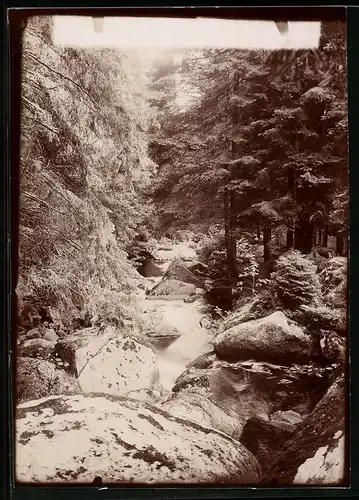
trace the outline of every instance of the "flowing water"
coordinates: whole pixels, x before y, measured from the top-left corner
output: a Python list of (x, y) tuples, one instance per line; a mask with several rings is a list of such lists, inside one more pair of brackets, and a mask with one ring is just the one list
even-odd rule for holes
[[(212, 338), (211, 331), (200, 325), (200, 320), (210, 312), (210, 307), (204, 297), (197, 298), (194, 303), (186, 303), (181, 299), (170, 299), (146, 296), (144, 291), (139, 301), (141, 308), (146, 312), (155, 311), (180, 332), (181, 336), (172, 342), (167, 339), (154, 343), (154, 348), (158, 356), (158, 360), (161, 382), (165, 389), (170, 390), (173, 386), (178, 376), (185, 370), (188, 363), (197, 357), (211, 350), (212, 346), (211, 342)], [(172, 244), (168, 250), (160, 246), (155, 253), (155, 260), (149, 261), (148, 266), (144, 266), (144, 273), (148, 284), (148, 288), (152, 288), (159, 281), (173, 259), (177, 257), (196, 260), (197, 258), (195, 250), (189, 246), (188, 242)]]

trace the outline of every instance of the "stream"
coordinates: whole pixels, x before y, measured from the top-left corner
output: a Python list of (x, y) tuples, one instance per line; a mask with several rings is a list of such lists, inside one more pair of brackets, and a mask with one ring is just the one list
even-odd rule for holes
[[(186, 370), (187, 364), (196, 358), (212, 349), (212, 336), (210, 330), (200, 326), (200, 320), (210, 312), (211, 307), (204, 297), (199, 297), (192, 303), (187, 303), (180, 299), (170, 299), (146, 296), (144, 291), (139, 297), (139, 304), (144, 313), (154, 311), (160, 315), (180, 332), (181, 336), (176, 339), (169, 344), (168, 340), (160, 340), (152, 343), (158, 358), (161, 385), (167, 390), (171, 390), (178, 376)], [(147, 263), (141, 271), (148, 282), (148, 288), (152, 288), (161, 280), (169, 265), (176, 257), (191, 260), (197, 260), (196, 250), (190, 247), (190, 242), (172, 244), (169, 250), (160, 247), (154, 252), (155, 260)]]

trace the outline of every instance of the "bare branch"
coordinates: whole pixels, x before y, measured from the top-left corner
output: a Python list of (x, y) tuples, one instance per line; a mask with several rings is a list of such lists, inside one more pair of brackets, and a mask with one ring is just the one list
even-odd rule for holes
[(92, 111), (96, 111), (97, 106), (95, 101), (92, 98), (88, 92), (79, 84), (66, 75), (55, 70), (39, 59), (33, 54), (27, 51), (27, 55), (32, 59), (45, 67), (50, 71), (65, 79), (69, 81), (83, 92), (90, 100), (94, 105), (96, 109)]
[(50, 209), (55, 211), (62, 215), (68, 215), (64, 212), (62, 212), (54, 207), (50, 206), (48, 203), (32, 194), (25, 191), (21, 193), (30, 199), (31, 199), (49, 208)]

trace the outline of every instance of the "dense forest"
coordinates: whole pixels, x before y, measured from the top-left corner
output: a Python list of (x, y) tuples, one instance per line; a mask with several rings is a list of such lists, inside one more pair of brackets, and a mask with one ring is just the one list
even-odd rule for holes
[[(322, 23), (319, 48), (304, 50), (243, 50), (223, 49), (155, 51), (64, 47), (52, 42), (53, 19), (40, 16), (28, 20), (23, 39), (19, 274), (17, 286), (17, 396), (19, 404), (47, 396), (62, 395), (58, 403), (45, 403), (57, 418), (72, 419), (66, 408), (81, 406), (86, 432), (98, 434), (96, 457), (106, 453), (100, 443), (115, 443), (110, 470), (77, 464), (75, 455), (56, 468), (44, 462), (38, 469), (30, 466), (35, 453), (50, 452), (45, 442), (35, 440), (39, 423), (34, 420), (19, 424), (19, 476), (22, 481), (65, 480), (91, 481), (96, 475), (113, 482), (213, 482), (237, 484), (342, 484), (344, 480), (344, 377), (347, 359), (348, 153), (346, 66), (346, 31), (344, 23)], [(123, 439), (108, 429), (100, 431), (89, 417), (94, 410), (98, 420), (119, 418)], [(139, 440), (147, 439), (145, 448), (127, 443), (125, 430), (129, 426)], [(110, 402), (76, 398), (95, 393), (123, 399)], [(56, 440), (71, 451), (71, 432)], [(154, 424), (153, 435), (140, 427), (141, 418)], [(324, 445), (330, 451), (322, 459), (316, 455)], [(300, 467), (312, 459), (312, 472)], [(172, 446), (173, 432), (182, 438)], [(136, 459), (146, 466), (135, 469)]]

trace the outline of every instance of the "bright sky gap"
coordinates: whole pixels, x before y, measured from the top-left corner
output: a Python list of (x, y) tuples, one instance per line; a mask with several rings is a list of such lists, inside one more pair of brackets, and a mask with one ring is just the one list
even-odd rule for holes
[(268, 49), (302, 49), (317, 48), (320, 36), (320, 22), (289, 22), (288, 35), (281, 35), (273, 21), (251, 21), (198, 18), (194, 19), (110, 17), (105, 18), (102, 33), (95, 33), (92, 17), (68, 16), (54, 16), (54, 42), (58, 44), (85, 47), (118, 47), (123, 49), (146, 48), (166, 49), (211, 48)]

